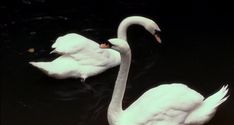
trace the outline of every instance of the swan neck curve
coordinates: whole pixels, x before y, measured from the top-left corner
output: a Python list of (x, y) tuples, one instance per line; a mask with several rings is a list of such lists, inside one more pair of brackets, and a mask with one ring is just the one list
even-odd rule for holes
[(108, 110), (112, 112), (120, 113), (123, 109), (122, 108), (122, 102), (124, 95), (126, 87), (127, 80), (131, 62), (131, 52), (130, 50), (126, 53), (120, 53), (121, 57), (121, 62), (120, 67), (117, 78), (115, 84), (113, 93), (112, 97)]
[(131, 16), (133, 17), (128, 17), (126, 18), (122, 21), (121, 22), (119, 25), (117, 32), (117, 37), (124, 40), (127, 40), (127, 31), (128, 27), (135, 24), (138, 25), (144, 26), (146, 25), (146, 21), (148, 20), (150, 20), (144, 17), (136, 16)]

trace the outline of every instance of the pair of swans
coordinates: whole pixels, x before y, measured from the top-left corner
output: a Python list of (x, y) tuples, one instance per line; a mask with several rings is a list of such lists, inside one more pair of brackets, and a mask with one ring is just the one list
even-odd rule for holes
[[(62, 55), (51, 62), (30, 62), (31, 65), (40, 69), (49, 76), (59, 79), (63, 79), (72, 77), (75, 78), (81, 78), (82, 81), (91, 76), (93, 76), (103, 72), (108, 69), (116, 66), (120, 64), (120, 55), (117, 51), (110, 49), (106, 49), (104, 50), (99, 48), (99, 44), (93, 41), (78, 34), (72, 33), (59, 37), (52, 46), (54, 50), (50, 53), (57, 53)], [(161, 41), (159, 37), (156, 32), (161, 30), (155, 22), (150, 19), (144, 17), (138, 16), (132, 16), (124, 19), (119, 25), (117, 33), (117, 37), (122, 39), (127, 40), (127, 31), (128, 27), (134, 24), (140, 25), (142, 26), (153, 35), (154, 35), (157, 41)]]
[[(164, 84), (147, 91), (126, 109), (122, 110), (122, 102), (126, 86), (131, 59), (131, 51), (126, 39), (126, 35), (127, 27), (133, 24), (137, 24), (141, 25), (152, 34), (154, 35), (160, 30), (156, 23), (149, 19), (142, 17), (135, 16), (124, 19), (120, 24), (118, 31), (118, 39), (110, 39), (109, 42), (100, 45), (100, 48), (106, 48), (104, 49), (99, 49), (99, 45), (93, 41), (81, 36), (77, 34), (68, 34), (62, 37), (59, 37), (53, 45), (54, 51), (51, 51), (62, 55), (51, 62), (30, 62), (33, 66), (37, 67), (45, 72), (49, 75), (58, 78), (65, 78), (72, 77), (86, 79), (86, 78), (102, 72), (109, 68), (118, 65), (120, 62), (120, 68), (115, 85), (111, 101), (109, 106), (107, 115), (109, 124), (112, 125), (201, 125), (209, 121), (214, 115), (219, 105), (226, 101), (228, 97), (226, 95), (228, 91), (228, 86), (223, 86), (219, 91), (205, 99), (201, 94), (181, 83)], [(156, 41), (161, 42), (158, 36), (156, 34)]]
[(128, 43), (124, 40), (115, 38), (117, 39), (111, 39), (107, 42), (100, 45), (100, 48), (110, 48), (115, 50), (119, 52), (121, 57), (121, 62), (120, 67), (116, 81), (111, 101), (108, 108), (108, 114), (107, 112), (108, 121), (110, 125), (200, 125), (204, 124), (210, 120), (214, 115), (219, 105), (220, 105), (229, 98), (226, 95), (228, 91), (228, 86), (223, 86), (219, 91), (205, 99), (201, 94), (192, 89), (185, 85), (180, 83), (164, 84), (157, 87), (151, 89), (147, 91), (142, 95), (126, 109), (122, 110), (122, 102), (124, 95), (127, 80), (131, 61), (131, 51)]

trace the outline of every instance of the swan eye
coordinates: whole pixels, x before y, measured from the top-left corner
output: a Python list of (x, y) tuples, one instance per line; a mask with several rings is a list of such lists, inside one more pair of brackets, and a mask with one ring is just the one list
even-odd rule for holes
[(160, 33), (160, 31), (156, 30), (155, 31), (154, 35), (159, 35)]

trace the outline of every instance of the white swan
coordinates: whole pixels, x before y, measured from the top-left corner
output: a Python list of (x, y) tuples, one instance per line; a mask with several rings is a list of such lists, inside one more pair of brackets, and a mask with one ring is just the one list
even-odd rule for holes
[[(118, 52), (110, 49), (103, 51), (99, 48), (99, 44), (84, 37), (80, 35), (73, 33), (71, 33), (64, 36), (58, 38), (54, 44), (53, 43), (52, 48), (56, 48), (50, 53), (58, 53), (62, 55), (50, 62), (31, 62), (29, 63), (43, 71), (48, 75), (58, 79), (63, 79), (72, 77), (75, 78), (80, 78), (83, 82), (87, 77), (95, 75), (104, 71), (108, 68), (115, 67), (113, 66), (119, 65), (120, 61), (120, 56)], [(65, 42), (66, 44), (63, 43)]]
[[(34, 66), (45, 72), (48, 75), (58, 79), (62, 79), (72, 77), (77, 78), (81, 78), (83, 82), (87, 78), (101, 73), (109, 68), (111, 68), (120, 64), (120, 57), (119, 53), (114, 50), (110, 49), (106, 49), (104, 50), (99, 48), (99, 44), (78, 34), (72, 33), (63, 36), (58, 38), (52, 46), (54, 50), (52, 53), (58, 53), (62, 55), (51, 62), (29, 62)], [(131, 25), (136, 24), (142, 26), (153, 35), (154, 35), (157, 40), (160, 41), (156, 31), (160, 31), (156, 23), (150, 19), (144, 17), (138, 16), (132, 16), (124, 19), (119, 25), (118, 30), (117, 37), (123, 39), (127, 40), (127, 28)]]
[(101, 44), (100, 48), (111, 48), (120, 52), (121, 57), (121, 61), (120, 68), (115, 85), (111, 101), (108, 110), (108, 121), (110, 125), (201, 125), (209, 121), (214, 115), (218, 106), (228, 99), (226, 95), (228, 91), (228, 86), (223, 86), (219, 91), (205, 99), (201, 94), (181, 83), (165, 84), (159, 86), (151, 89), (146, 92), (141, 96), (126, 109), (124, 111), (122, 108), (122, 102), (125, 90), (128, 75), (131, 59), (131, 51), (128, 44), (125, 40), (117, 39), (110, 39), (109, 43)]

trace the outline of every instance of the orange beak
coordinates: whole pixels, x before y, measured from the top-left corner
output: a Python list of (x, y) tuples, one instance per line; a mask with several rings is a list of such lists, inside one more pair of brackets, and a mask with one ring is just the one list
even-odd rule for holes
[(160, 37), (159, 34), (156, 34), (154, 35), (157, 41), (157, 42), (161, 44), (162, 42)]
[(105, 43), (101, 43), (103, 44), (100, 44), (100, 48), (104, 49), (105, 48), (110, 48), (110, 45)]

